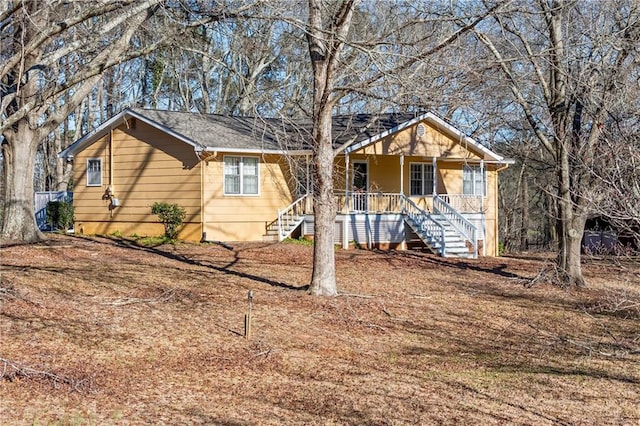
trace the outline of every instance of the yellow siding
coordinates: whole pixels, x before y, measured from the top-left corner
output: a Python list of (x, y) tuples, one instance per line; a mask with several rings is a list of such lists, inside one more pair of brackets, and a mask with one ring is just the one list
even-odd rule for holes
[[(178, 237), (198, 241), (201, 236), (201, 204), (200, 165), (193, 148), (139, 121), (135, 127), (120, 126), (75, 156), (74, 163), (74, 198), (76, 229), (89, 234), (119, 232), (126, 235), (135, 233), (139, 235), (161, 235), (163, 231), (162, 225), (157, 223), (157, 217), (151, 214), (151, 206), (156, 200), (180, 204), (187, 212), (184, 229)], [(86, 187), (86, 158), (102, 158), (102, 185), (98, 187)], [(108, 185), (112, 185), (114, 197), (118, 199), (120, 206), (110, 211), (108, 199), (102, 199)]]
[(446, 158), (480, 158), (480, 154), (470, 147), (464, 147), (464, 140), (455, 139), (439, 131), (433, 124), (426, 122), (420, 122), (425, 128), (425, 132), (423, 136), (417, 136), (418, 123), (405, 129), (400, 132), (387, 137), (358, 151), (363, 154), (388, 155), (397, 155), (429, 157)]
[[(143, 236), (159, 236), (163, 234), (164, 230), (162, 224), (158, 223), (140, 222), (98, 222), (94, 221), (90, 222), (77, 222), (75, 228), (77, 233), (92, 235), (96, 234), (101, 235), (108, 235), (116, 232), (126, 236), (134, 235)], [(201, 237), (201, 223), (184, 223), (179, 233), (178, 238), (182, 240), (191, 241), (200, 241)]]
[[(193, 148), (139, 121), (132, 127), (121, 126), (113, 131), (113, 145), (109, 133), (75, 156), (74, 163), (74, 203), (76, 210), (76, 228), (77, 232), (106, 234), (118, 231), (125, 235), (160, 235), (164, 230), (150, 210), (154, 201), (165, 201), (179, 204), (187, 209), (187, 218), (179, 238), (198, 241), (204, 231), (207, 240), (234, 241), (253, 241), (262, 239), (268, 224), (276, 220), (278, 211), (294, 201), (295, 186), (285, 157), (278, 155), (255, 155), (239, 153), (219, 154), (200, 163)], [(428, 123), (424, 123), (427, 132), (421, 137), (417, 137), (415, 125), (349, 155), (351, 172), (355, 161), (366, 161), (369, 166), (369, 191), (376, 192), (410, 194), (410, 163), (432, 164), (433, 157), (437, 158), (437, 192), (441, 194), (462, 194), (462, 167), (466, 159), (477, 164), (482, 153), (472, 151)], [(223, 167), (225, 155), (259, 158), (259, 195), (225, 195)], [(497, 173), (493, 165), (487, 165), (488, 191), (484, 204), (486, 210), (485, 249), (487, 255), (497, 255)], [(86, 187), (86, 158), (102, 158), (102, 187)], [(351, 183), (351, 176), (346, 177), (344, 156), (338, 156), (335, 167), (335, 190), (339, 194), (346, 190), (345, 181)], [(109, 211), (109, 201), (102, 198), (109, 183), (113, 184), (115, 197), (120, 201), (121, 206)], [(431, 208), (431, 196), (412, 197), (422, 208)], [(404, 167), (400, 163), (400, 154), (404, 155)]]
[(267, 224), (277, 219), (278, 209), (282, 209), (294, 201), (294, 186), (288, 171), (289, 167), (286, 161), (282, 156), (272, 155), (259, 156), (259, 196), (247, 195), (224, 195), (224, 155), (255, 157), (253, 154), (221, 154), (205, 163), (204, 176), (204, 215), (205, 219), (204, 228), (207, 240), (234, 241), (253, 241), (261, 239), (265, 233)]
[[(351, 184), (353, 166), (353, 162), (366, 161), (369, 165), (369, 190), (373, 192), (400, 193), (401, 181), (400, 173), (402, 169), (402, 192), (407, 196), (410, 192), (410, 163), (419, 163), (432, 164), (432, 158), (413, 156), (405, 156), (404, 161), (404, 166), (401, 166), (399, 156), (350, 154), (349, 158), (350, 164), (349, 189)], [(463, 182), (462, 167), (463, 163), (438, 161), (436, 165), (437, 193), (461, 194)], [(345, 191), (345, 173), (336, 174), (336, 190)], [(336, 160), (340, 170), (344, 170), (344, 157), (340, 157)]]

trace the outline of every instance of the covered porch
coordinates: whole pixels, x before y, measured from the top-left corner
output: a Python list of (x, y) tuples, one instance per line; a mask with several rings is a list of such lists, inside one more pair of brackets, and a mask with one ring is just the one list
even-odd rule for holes
[[(487, 217), (493, 217), (495, 210), (495, 174), (496, 165), (477, 157), (433, 157), (367, 153), (348, 153), (336, 158), (336, 186), (334, 190), (337, 209), (336, 228), (336, 243), (347, 249), (351, 245), (374, 247), (383, 246), (406, 248), (409, 241), (419, 240), (434, 251), (442, 255), (473, 253), (473, 257), (486, 254), (486, 236), (493, 238), (492, 229), (487, 230)], [(300, 187), (302, 195), (290, 205), (279, 211), (277, 221), (269, 225), (273, 234), (277, 233), (280, 240), (287, 237), (297, 228), (303, 236), (312, 237), (314, 230), (312, 180), (307, 164), (306, 175)]]
[[(456, 197), (442, 196), (423, 197), (417, 201), (400, 193), (385, 193), (350, 192), (335, 194), (338, 211), (335, 222), (335, 243), (346, 249), (353, 246), (372, 248), (395, 248), (406, 249), (410, 241), (419, 241), (436, 253), (445, 256), (473, 257), (484, 254), (483, 244), (484, 234), (484, 216), (480, 211), (463, 214), (454, 209), (447, 201), (453, 199), (471, 208), (480, 205), (482, 201), (469, 197)], [(304, 195), (286, 208), (278, 212), (278, 220), (270, 226), (276, 228), (280, 240), (286, 238), (299, 228), (301, 236), (312, 237), (314, 233), (313, 199), (312, 195)]]

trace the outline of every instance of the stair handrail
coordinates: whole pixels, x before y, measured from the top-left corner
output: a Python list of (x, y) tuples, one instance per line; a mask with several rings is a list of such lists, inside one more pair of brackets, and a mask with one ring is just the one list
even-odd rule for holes
[(283, 209), (278, 209), (278, 219), (277, 217), (278, 235), (279, 241), (284, 240), (288, 235), (283, 230), (282, 220), (283, 216), (287, 215), (291, 212), (292, 215), (300, 215), (305, 213), (305, 205), (303, 204), (309, 194), (305, 194)]
[(438, 195), (433, 195), (433, 208), (435, 212), (443, 216), (466, 240), (470, 241), (473, 247), (473, 258), (477, 258), (478, 253), (477, 230), (476, 226), (474, 225), (443, 199)]
[(400, 193), (401, 197), (401, 205), (402, 213), (410, 218), (420, 229), (428, 234), (435, 239), (439, 237), (441, 254), (443, 257), (446, 253), (445, 226), (440, 223), (431, 217), (431, 216), (428, 212), (421, 208), (411, 199)]

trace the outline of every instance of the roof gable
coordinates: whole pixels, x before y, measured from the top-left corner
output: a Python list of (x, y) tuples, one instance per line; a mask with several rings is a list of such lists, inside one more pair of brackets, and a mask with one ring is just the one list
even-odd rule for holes
[(448, 136), (451, 140), (456, 142), (461, 148), (470, 151), (481, 159), (491, 161), (500, 162), (505, 161), (504, 157), (490, 150), (445, 121), (441, 118), (432, 113), (426, 113), (400, 123), (395, 126), (390, 128), (371, 137), (352, 144), (344, 149), (345, 153), (350, 153), (361, 150), (374, 144), (390, 136), (397, 134), (421, 123), (425, 123), (434, 128), (438, 131)]

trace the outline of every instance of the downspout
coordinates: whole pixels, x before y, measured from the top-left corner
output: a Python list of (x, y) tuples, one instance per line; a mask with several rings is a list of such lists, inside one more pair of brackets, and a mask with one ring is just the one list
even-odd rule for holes
[(498, 173), (501, 171), (506, 170), (509, 166), (509, 164), (504, 164), (504, 165), (496, 169), (495, 172)]
[(114, 192), (115, 192), (113, 188), (114, 181), (113, 170), (114, 163), (113, 154), (113, 129), (110, 129), (109, 148), (110, 157), (109, 160), (109, 170), (110, 168), (109, 177), (109, 185)]

